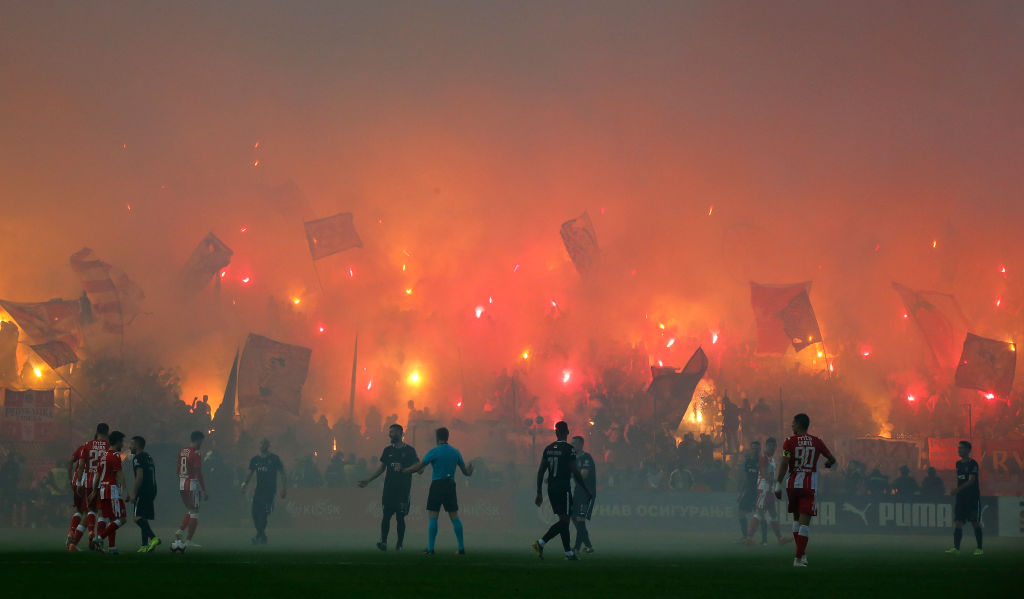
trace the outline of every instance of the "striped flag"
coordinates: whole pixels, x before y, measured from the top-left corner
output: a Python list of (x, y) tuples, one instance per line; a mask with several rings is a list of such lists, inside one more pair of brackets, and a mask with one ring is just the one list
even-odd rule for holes
[(30, 340), (37, 343), (52, 341), (62, 341), (73, 349), (81, 346), (82, 342), (80, 326), (82, 313), (82, 305), (79, 301), (55, 299), (47, 302), (25, 303), (0, 300), (0, 308), (7, 313)]
[(94, 313), (102, 322), (104, 330), (113, 334), (123, 334), (124, 327), (138, 315), (144, 295), (141, 289), (122, 271), (98, 259), (92, 249), (84, 248), (70, 257), (71, 268), (79, 277), (90, 302)]

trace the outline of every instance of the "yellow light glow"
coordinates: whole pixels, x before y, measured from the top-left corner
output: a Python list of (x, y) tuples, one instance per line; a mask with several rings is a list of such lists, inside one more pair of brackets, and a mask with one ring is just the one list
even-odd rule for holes
[(658, 325), (661, 330), (664, 330), (666, 328), (664, 324), (663, 323), (659, 323), (659, 325)]
[(411, 295), (413, 291), (413, 289), (411, 288), (407, 288), (406, 287), (405, 292), (407, 295)]
[(699, 424), (700, 423), (703, 421), (702, 413), (698, 411), (697, 413), (696, 411), (696, 420)]
[(817, 357), (820, 358), (822, 358), (824, 354), (823, 353), (822, 351), (818, 351), (817, 353)]
[(419, 386), (422, 381), (420, 373), (418, 371), (414, 371), (408, 375), (407, 380), (408, 384), (415, 386)]
[(521, 355), (523, 360), (528, 360), (529, 356), (529, 352), (528, 350), (524, 350)]
[(295, 305), (299, 305), (301, 302), (301, 298), (297, 297), (293, 297), (292, 299), (292, 303)]
[(36, 366), (37, 367), (33, 367), (33, 371), (36, 378), (42, 378), (43, 374), (42, 375), (42, 371), (40, 368)]

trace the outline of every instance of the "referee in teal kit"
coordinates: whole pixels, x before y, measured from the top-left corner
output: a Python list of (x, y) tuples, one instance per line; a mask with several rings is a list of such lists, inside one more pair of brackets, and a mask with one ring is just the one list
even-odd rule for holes
[(436, 429), (436, 446), (426, 453), (420, 462), (401, 471), (405, 473), (416, 473), (424, 469), (428, 463), (432, 466), (432, 480), (428, 495), (427, 510), (429, 518), (428, 535), (428, 546), (425, 553), (429, 555), (434, 554), (435, 543), (438, 530), (438, 517), (442, 506), (450, 517), (457, 540), (459, 556), (465, 554), (462, 523), (458, 516), (458, 506), (456, 490), (456, 484), (454, 479), (456, 466), (467, 476), (472, 476), (474, 466), (466, 464), (460, 452), (448, 444), (449, 432), (446, 427)]

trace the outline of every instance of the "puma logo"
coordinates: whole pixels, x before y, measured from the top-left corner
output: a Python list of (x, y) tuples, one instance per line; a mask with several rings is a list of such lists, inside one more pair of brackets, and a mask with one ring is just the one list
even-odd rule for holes
[(863, 509), (859, 510), (850, 503), (844, 502), (841, 508), (841, 510), (846, 512), (850, 512), (859, 516), (863, 521), (865, 526), (868, 526), (868, 521), (866, 516), (867, 510), (871, 507), (871, 503), (867, 504)]

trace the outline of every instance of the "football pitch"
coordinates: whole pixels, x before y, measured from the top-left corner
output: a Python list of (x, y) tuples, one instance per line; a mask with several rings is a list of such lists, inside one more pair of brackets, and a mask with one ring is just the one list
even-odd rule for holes
[(442, 527), (435, 556), (423, 555), (423, 531), (410, 530), (403, 553), (377, 551), (372, 535), (360, 533), (359, 540), (325, 532), (278, 531), (266, 547), (249, 546), (244, 530), (202, 529), (195, 539), (204, 546), (181, 555), (169, 552), (169, 539), (152, 554), (136, 554), (137, 530), (128, 527), (121, 535), (120, 556), (62, 551), (60, 531), (0, 531), (0, 564), (9, 596), (64, 596), (72, 589), (91, 589), (102, 596), (165, 597), (328, 597), (557, 597), (757, 597), (761, 596), (864, 597), (984, 596), (1007, 597), (1019, 593), (1024, 557), (1024, 540), (986, 538), (986, 555), (973, 557), (974, 541), (968, 528), (961, 555), (943, 554), (951, 540), (945, 536), (859, 536), (812, 533), (808, 568), (792, 568), (793, 546), (744, 547), (720, 535), (593, 535), (598, 550), (576, 562), (565, 561), (557, 541), (548, 546), (546, 559), (540, 561), (528, 546), (534, 537), (527, 533), (474, 535), (467, 532), (467, 556), (455, 556), (451, 532)]

